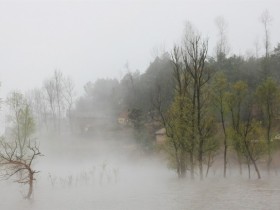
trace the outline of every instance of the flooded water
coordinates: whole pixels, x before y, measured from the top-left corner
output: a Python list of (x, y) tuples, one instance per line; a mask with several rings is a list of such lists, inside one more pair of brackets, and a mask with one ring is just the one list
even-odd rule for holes
[(254, 179), (249, 180), (245, 177), (233, 176), (226, 179), (220, 178), (219, 174), (208, 178), (203, 181), (178, 180), (174, 171), (168, 169), (166, 165), (155, 157), (147, 157), (137, 158), (133, 155), (122, 154), (119, 146), (115, 145), (109, 148), (102, 144), (97, 147), (95, 144), (77, 146), (63, 144), (64, 151), (59, 149), (61, 145), (57, 145), (57, 149), (53, 148), (46, 149), (46, 156), (36, 163), (41, 172), (37, 178), (36, 184), (34, 190), (34, 197), (32, 201), (27, 201), (22, 198), (26, 189), (11, 181), (2, 181), (0, 185), (0, 209), (14, 210), (90, 210), (94, 209), (101, 210), (128, 210), (132, 209), (137, 210), (153, 210), (158, 209), (165, 210), (202, 209), (225, 210), (248, 209), (276, 210), (280, 209), (280, 177), (275, 175), (258, 180)]

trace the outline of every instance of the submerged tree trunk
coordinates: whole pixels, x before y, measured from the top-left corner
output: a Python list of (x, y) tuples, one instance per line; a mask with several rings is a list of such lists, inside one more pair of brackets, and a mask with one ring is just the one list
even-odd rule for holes
[(33, 174), (34, 174), (30, 169), (29, 172), (29, 181), (28, 185), (29, 183), (29, 188), (27, 196), (25, 198), (29, 200), (29, 198), (30, 200), (33, 192), (33, 181), (34, 179)]
[(224, 141), (224, 171), (223, 176), (225, 179), (227, 175), (226, 171), (227, 173), (227, 140), (225, 136)]
[(261, 179), (260, 171), (259, 170), (257, 166), (256, 160), (253, 158), (251, 153), (246, 142), (246, 139), (245, 142), (245, 147), (249, 156), (249, 162), (250, 160), (253, 164), (259, 180), (260, 179)]
[(242, 175), (242, 163), (240, 154), (237, 154), (238, 161), (239, 167), (239, 173), (241, 177)]
[(202, 127), (201, 118), (201, 98), (200, 86), (201, 85), (197, 84), (197, 92), (196, 96), (197, 104), (197, 127), (199, 136), (198, 140), (199, 139), (198, 157), (199, 166), (200, 180), (203, 180), (203, 151), (204, 141), (203, 136), (201, 132)]
[(178, 155), (178, 150), (175, 144), (176, 143), (173, 143), (175, 150), (176, 165), (177, 173), (179, 179), (180, 177), (180, 172), (181, 174), (180, 169), (180, 161)]
[(270, 134), (268, 134), (268, 140), (267, 138), (268, 143), (267, 141), (268, 147), (268, 155), (267, 166), (268, 174), (270, 174), (271, 165), (272, 161), (271, 151), (271, 147)]
[(179, 168), (180, 166), (180, 170), (181, 174), (180, 172), (180, 177), (178, 178), (185, 178), (186, 176), (187, 167), (186, 166), (186, 157), (183, 151), (180, 156), (180, 163)]
[(199, 155), (198, 159), (199, 163), (199, 168), (200, 180), (203, 180), (203, 149), (202, 151), (203, 147), (203, 142), (204, 141), (200, 140), (199, 145)]
[(193, 181), (195, 177), (194, 176), (194, 156), (192, 151), (190, 154), (190, 170), (191, 178)]
[(206, 176), (207, 178), (209, 171), (210, 168), (212, 164), (211, 162), (212, 162), (211, 158), (212, 160), (211, 153), (210, 151), (208, 154), (207, 166), (205, 178)]
[(271, 109), (270, 104), (268, 101), (266, 111), (268, 116), (266, 117), (268, 118), (267, 121), (268, 121), (267, 124), (266, 130), (267, 129), (266, 135), (267, 141), (267, 149), (268, 155), (267, 166), (268, 174), (270, 174), (271, 162), (272, 162), (271, 151), (271, 140), (270, 142), (271, 136), (271, 128), (272, 122)]
[(260, 172), (258, 168), (255, 160), (251, 158), (251, 160), (253, 164), (259, 180), (260, 178), (261, 180), (261, 177)]
[[(224, 136), (224, 170), (223, 174), (224, 178), (226, 178), (227, 166), (227, 147), (228, 149), (227, 141), (227, 137), (224, 118), (224, 113), (222, 110), (221, 112), (220, 115), (221, 113), (222, 124)], [(222, 109), (223, 111), (223, 106)]]
[(247, 159), (247, 163), (248, 171), (248, 177), (250, 180), (251, 176), (250, 165), (250, 161), (248, 157)]

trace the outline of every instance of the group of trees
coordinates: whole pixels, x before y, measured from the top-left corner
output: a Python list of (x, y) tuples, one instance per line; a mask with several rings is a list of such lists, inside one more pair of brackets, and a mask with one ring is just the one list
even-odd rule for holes
[[(279, 45), (267, 55), (260, 57), (251, 56), (247, 57), (233, 55), (229, 56), (225, 31), (226, 26), (222, 19), (217, 20), (220, 37), (217, 43), (216, 54), (212, 57), (208, 55), (208, 43), (193, 27), (188, 27), (183, 44), (173, 48), (172, 52), (163, 54), (155, 59), (144, 73), (128, 71), (120, 81), (109, 79), (98, 80), (94, 83), (89, 83), (85, 86), (86, 94), (78, 100), (76, 110), (85, 110), (92, 111), (96, 108), (102, 113), (116, 117), (123, 111), (127, 111), (137, 139), (141, 142), (147, 142), (142, 138), (151, 139), (142, 134), (148, 131), (147, 125), (152, 122), (159, 121), (166, 130), (168, 138), (165, 148), (173, 165), (176, 169), (179, 177), (185, 177), (187, 172), (190, 171), (190, 176), (194, 179), (197, 167), (201, 178), (207, 174), (216, 154), (222, 151), (224, 158), (224, 176), (227, 176), (228, 159), (229, 152), (232, 157), (234, 150), (242, 174), (242, 164), (247, 164), (250, 177), (252, 165), (259, 177), (261, 176), (258, 164), (258, 159), (267, 157), (267, 170), (271, 170), (273, 144), (272, 140), (277, 131), (276, 121), (278, 116), (279, 94)], [(206, 172), (202, 169), (206, 164)], [(263, 63), (268, 62), (268, 66)]]
[[(179, 177), (185, 177), (187, 172), (190, 171), (190, 177), (194, 179), (198, 167), (200, 179), (207, 174), (217, 153), (223, 153), (224, 164), (223, 169), (226, 178), (229, 159), (228, 155), (233, 156), (234, 151), (242, 174), (242, 165), (246, 163), (250, 177), (252, 165), (259, 178), (262, 177), (257, 160), (267, 158), (267, 170), (271, 171), (272, 157), (272, 151), (275, 146), (272, 142), (273, 138), (277, 133), (277, 126), (279, 99), (279, 72), (280, 48), (278, 44), (272, 51), (270, 47), (268, 26), (269, 16), (265, 12), (261, 19), (265, 30), (264, 56), (251, 55), (246, 57), (239, 55), (229, 55), (229, 48), (226, 33), (227, 26), (223, 18), (217, 18), (218, 38), (215, 55), (211, 57), (208, 53), (208, 40), (203, 38), (190, 24), (187, 28), (182, 45), (175, 46), (170, 53), (164, 53), (155, 59), (144, 73), (128, 71), (120, 81), (114, 80), (99, 80), (86, 86), (86, 95), (77, 102), (77, 109), (84, 110), (85, 104), (91, 104), (87, 106), (88, 110), (94, 110), (94, 101), (98, 101), (105, 113), (113, 109), (115, 116), (124, 111), (128, 111), (132, 126), (136, 131), (136, 137), (147, 138), (147, 135), (139, 135), (139, 131), (143, 134), (151, 122), (159, 121), (165, 129), (168, 139), (164, 148), (170, 156), (170, 160), (175, 168)], [(206, 164), (206, 172), (202, 169)], [(107, 109), (108, 104), (114, 105)], [(143, 139), (138, 141), (147, 142)]]
[(74, 85), (71, 79), (64, 77), (61, 72), (55, 71), (53, 77), (45, 81), (43, 87), (40, 89), (35, 89), (25, 94), (18, 91), (14, 91), (10, 93), (5, 101), (2, 105), (7, 105), (8, 111), (6, 118), (6, 128), (4, 136), (1, 137), (0, 142), (0, 176), (4, 179), (13, 178), (15, 182), (28, 186), (28, 191), (24, 198), (30, 199), (32, 196), (35, 177), (35, 174), (39, 172), (33, 168), (33, 163), (36, 158), (42, 155), (38, 143), (35, 138), (36, 133), (41, 129), (45, 129), (49, 132), (55, 132), (60, 133), (61, 127), (61, 120), (67, 118), (69, 123), (67, 124), (71, 127), (71, 117), (74, 104)]
[[(190, 172), (190, 177), (194, 179), (194, 167), (198, 166), (200, 179), (203, 179), (203, 165), (207, 164), (207, 172), (212, 163), (215, 152), (219, 149), (219, 145), (223, 144), (224, 168), (224, 178), (227, 173), (228, 149), (234, 150), (242, 173), (242, 164), (247, 163), (249, 178), (251, 174), (251, 165), (253, 165), (258, 178), (262, 178), (257, 161), (261, 158), (267, 157), (267, 170), (270, 171), (272, 160), (273, 137), (277, 132), (277, 120), (279, 112), (278, 108), (280, 104), (278, 79), (279, 75), (279, 46), (270, 53), (269, 48), (268, 24), (269, 18), (265, 12), (261, 18), (265, 28), (265, 55), (259, 59), (253, 56), (246, 59), (241, 56), (235, 56), (227, 57), (227, 51), (225, 31), (225, 23), (220, 19), (216, 19), (219, 31), (219, 38), (217, 43), (216, 58), (207, 55), (208, 46), (206, 40), (202, 40), (201, 35), (188, 26), (183, 44), (179, 47), (175, 46), (170, 57), (170, 61), (173, 65), (173, 73), (175, 84), (173, 88), (175, 95), (172, 102), (167, 110), (163, 110), (161, 105), (162, 101), (160, 96), (156, 97), (156, 109), (166, 130), (167, 139), (167, 151), (177, 171), (179, 177), (185, 177), (188, 168)], [(224, 133), (222, 142), (220, 133)]]
[(213, 117), (209, 108), (210, 101), (208, 83), (211, 75), (211, 71), (206, 64), (206, 59), (208, 48), (208, 42), (201, 37), (193, 28), (189, 27), (186, 34), (183, 47), (174, 46), (171, 56), (171, 62), (173, 63), (174, 69), (173, 74), (175, 82), (174, 88), (175, 94), (173, 102), (167, 112), (164, 112), (161, 108), (162, 100), (157, 100), (158, 104), (156, 106), (167, 134), (169, 146), (169, 151), (175, 159), (175, 163), (177, 171), (179, 177), (185, 177), (188, 166), (191, 174), (191, 178), (194, 178), (195, 172), (195, 164), (197, 159), (199, 170), (200, 178), (203, 179), (203, 161), (206, 151), (204, 146), (209, 144), (215, 128), (213, 121)]
[(65, 77), (60, 71), (55, 70), (53, 76), (45, 80), (41, 88), (37, 88), (30, 91), (25, 96), (32, 109), (36, 123), (38, 128), (42, 128), (48, 130), (48, 132), (55, 132), (60, 133), (62, 129), (62, 125), (67, 125), (68, 129), (72, 130), (72, 113), (76, 97), (74, 81), (69, 77)]
[(266, 11), (261, 18), (265, 33), (264, 46), (265, 55), (261, 57), (252, 55), (246, 57), (234, 55), (228, 56), (229, 48), (226, 33), (226, 22), (221, 18), (216, 19), (219, 35), (216, 50), (216, 54), (212, 57), (208, 55), (208, 42), (197, 32), (188, 26), (182, 46), (175, 46), (171, 53), (164, 53), (161, 57), (157, 57), (144, 74), (138, 72), (132, 73), (128, 72), (120, 82), (119, 87), (125, 86), (125, 91), (119, 94), (119, 109), (138, 110), (144, 115), (147, 124), (150, 120), (159, 120), (165, 128), (168, 139), (165, 146), (179, 177), (185, 177), (188, 170), (193, 179), (197, 165), (201, 180), (204, 176), (203, 165), (207, 165), (206, 174), (207, 174), (216, 154), (222, 150), (224, 158), (223, 175), (227, 177), (228, 153), (232, 156), (234, 150), (242, 174), (242, 164), (247, 164), (249, 177), (251, 176), (251, 166), (255, 169), (258, 178), (262, 177), (257, 160), (266, 158), (268, 173), (271, 169), (272, 153), (275, 143), (272, 138), (277, 134), (277, 127), (279, 99), (279, 45), (270, 51), (269, 24), (271, 19)]

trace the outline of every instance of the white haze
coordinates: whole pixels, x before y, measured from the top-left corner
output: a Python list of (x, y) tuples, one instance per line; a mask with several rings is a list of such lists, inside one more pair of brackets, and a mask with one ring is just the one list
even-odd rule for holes
[(206, 0), (193, 1), (169, 0), (154, 0), (150, 1), (144, 0), (127, 0), (105, 1), (97, 0), (81, 1), (77, 0), (49, 1), (45, 0), (33, 1), (0, 1), (0, 66), (1, 96), (3, 97), (12, 89), (19, 89), (23, 91), (36, 87), (41, 87), (42, 81), (51, 75), (55, 69), (61, 70), (64, 74), (74, 78), (78, 91), (82, 93), (84, 84), (90, 80), (93, 81), (101, 77), (110, 78), (114, 77), (120, 79), (126, 72), (125, 64), (128, 63), (131, 71), (138, 69), (143, 73), (154, 56), (152, 52), (155, 47), (163, 47), (168, 51), (176, 43), (180, 42), (186, 21), (190, 21), (206, 36), (210, 39), (209, 47), (211, 53), (214, 48), (217, 33), (214, 21), (217, 16), (223, 16), (228, 24), (228, 37), (230, 45), (231, 53), (243, 54), (249, 51), (254, 52), (254, 44), (258, 39), (259, 45), (263, 49), (263, 31), (259, 17), (264, 10), (268, 9), (273, 19), (270, 27), (272, 46), (279, 42), (280, 32), (280, 19), (279, 10), (280, 4), (278, 0), (244, 0), (240, 1)]
[(246, 172), (243, 176), (236, 175), (232, 165), (229, 171), (229, 176), (226, 180), (221, 177), (222, 171), (216, 169), (210, 170), (210, 177), (203, 181), (178, 180), (174, 171), (167, 168), (163, 160), (152, 156), (146, 157), (138, 153), (131, 139), (111, 138), (99, 136), (92, 139), (70, 137), (41, 139), (41, 150), (45, 155), (34, 166), (41, 171), (37, 178), (34, 193), (34, 200), (28, 201), (23, 199), (22, 195), (26, 189), (11, 181), (0, 182), (0, 209), (19, 210), (60, 210), (64, 209), (71, 210), (89, 210), (93, 209), (104, 210), (112, 209), (117, 210), (131, 209), (140, 210), (152, 210), (156, 209), (169, 210), (174, 209), (178, 210), (189, 209), (209, 209), (222, 210), (226, 208), (230, 210), (241, 209), (279, 209), (280, 184), (277, 176), (265, 177), (261, 180), (248, 180)]

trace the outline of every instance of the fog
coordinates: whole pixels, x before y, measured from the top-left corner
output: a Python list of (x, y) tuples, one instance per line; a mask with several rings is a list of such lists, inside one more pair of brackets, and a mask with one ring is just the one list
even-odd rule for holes
[(0, 1), (0, 180), (0, 209), (20, 210), (133, 209), (137, 210), (202, 209), (227, 210), (242, 209), (280, 209), (280, 131), (280, 28), (279, 1), (249, 0), (238, 1), (206, 0), (191, 1), (172, 0), (104, 0), (74, 0)]
[(153, 156), (143, 156), (132, 150), (132, 146), (123, 148), (128, 142), (123, 140), (103, 139), (96, 138), (92, 142), (87, 139), (77, 139), (69, 137), (64, 139), (49, 139), (49, 143), (42, 143), (41, 148), (45, 155), (34, 165), (41, 171), (36, 180), (34, 192), (34, 197), (31, 201), (22, 199), (24, 188), (11, 181), (1, 181), (1, 200), (0, 205), (1, 209), (34, 209), (38, 210), (57, 209), (74, 209), (164, 209), (279, 209), (280, 205), (279, 201), (280, 189), (279, 177), (264, 177), (261, 181), (254, 179), (249, 181), (246, 175), (240, 177), (235, 174), (232, 168), (229, 179), (222, 179), (221, 171), (217, 171), (218, 175), (214, 176), (212, 170), (209, 179), (202, 181), (178, 180), (175, 173), (167, 167), (163, 160)]
[(262, 12), (267, 8), (274, 19), (270, 26), (272, 46), (276, 44), (280, 35), (280, 19), (278, 10), (279, 0), (268, 0), (222, 1), (216, 0), (183, 1), (179, 0), (173, 1), (165, 0), (141, 1), (137, 0), (101, 1), (95, 0), (83, 1), (59, 1), (15, 1), (0, 1), (0, 26), (2, 30), (0, 56), (1, 54), (0, 73), (2, 89), (1, 93), (3, 97), (13, 89), (27, 90), (41, 85), (41, 81), (50, 75), (56, 68), (75, 79), (78, 92), (82, 93), (84, 84), (89, 81), (94, 81), (99, 78), (121, 78), (127, 71), (124, 64), (129, 63), (130, 71), (138, 69), (143, 73), (155, 56), (152, 49), (164, 47), (168, 51), (172, 48), (173, 44), (181, 41), (186, 22), (191, 21), (204, 34), (209, 37), (209, 51), (213, 52), (217, 37), (217, 31), (215, 25), (215, 18), (222, 15), (228, 23), (228, 37), (230, 44), (231, 53), (244, 54), (248, 51), (255, 51), (255, 42), (259, 43), (260, 48), (263, 52), (263, 31), (259, 19)]

